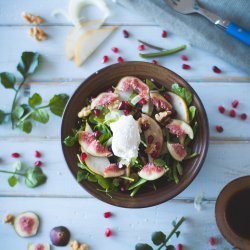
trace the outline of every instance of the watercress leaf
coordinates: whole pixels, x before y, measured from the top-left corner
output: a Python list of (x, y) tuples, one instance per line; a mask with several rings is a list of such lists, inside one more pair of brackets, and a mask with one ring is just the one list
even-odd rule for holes
[(34, 93), (29, 99), (28, 102), (30, 106), (34, 108), (36, 106), (41, 104), (42, 102), (42, 98), (38, 93)]
[(43, 109), (36, 109), (38, 110), (34, 110), (31, 115), (32, 119), (33, 119), (41, 123), (46, 124), (49, 120), (49, 115), (47, 111)]
[(151, 80), (147, 79), (146, 78), (146, 83), (148, 86), (150, 90), (154, 90), (158, 88), (157, 87)]
[(31, 110), (30, 106), (27, 104), (22, 104), (20, 105), (24, 110), (23, 116), (30, 112)]
[(163, 159), (159, 158), (154, 160), (153, 159), (153, 163), (158, 166), (165, 166), (166, 164), (166, 163)]
[(166, 248), (166, 250), (176, 250), (175, 246), (171, 245), (168, 245)]
[(13, 175), (14, 176), (10, 176), (8, 179), (9, 186), (14, 187), (17, 183), (18, 182), (17, 178)]
[(25, 79), (29, 74), (35, 73), (34, 72), (39, 64), (40, 59), (40, 55), (38, 53), (30, 52), (23, 52), (21, 58), (21, 59), (18, 65), (17, 64), (17, 69), (21, 74)]
[(16, 160), (18, 161), (14, 162), (13, 166), (12, 164), (13, 171), (20, 171), (22, 168), (22, 162), (20, 160)]
[(50, 101), (49, 104), (51, 112), (55, 114), (56, 115), (61, 117), (63, 113), (65, 106), (69, 98), (70, 97), (66, 94), (57, 94), (59, 95), (55, 95)]
[(25, 183), (27, 187), (34, 188), (41, 185), (45, 183), (47, 179), (46, 175), (44, 174), (41, 168), (35, 167), (33, 168), (29, 168), (26, 173)]
[(5, 118), (5, 112), (2, 110), (0, 110), (0, 124), (2, 124), (4, 122)]
[(0, 80), (2, 85), (6, 88), (10, 89), (14, 89), (14, 86), (16, 82), (16, 78), (14, 74), (7, 72), (4, 72), (0, 73)]
[(31, 121), (25, 120), (21, 122), (18, 126), (22, 131), (29, 134), (32, 130), (32, 125)]
[(183, 87), (180, 87), (179, 84), (175, 83), (172, 86), (172, 91), (176, 94), (183, 98), (189, 106), (191, 104), (192, 100), (192, 93), (190, 91)]
[(196, 107), (194, 106), (190, 106), (189, 109), (190, 116), (191, 120), (190, 118), (191, 122), (194, 118), (196, 113)]
[(183, 168), (179, 162), (177, 162), (176, 167), (179, 174), (180, 175), (184, 174), (183, 173)]
[(77, 182), (80, 182), (87, 179), (89, 174), (88, 172), (79, 170), (77, 173)]
[(89, 174), (87, 178), (88, 181), (93, 182), (97, 182), (97, 179), (95, 175)]
[(137, 245), (136, 243), (135, 249), (138, 250), (153, 250), (153, 249), (150, 245), (142, 243), (138, 243)]
[(152, 242), (156, 245), (161, 245), (159, 244), (163, 243), (166, 238), (166, 236), (163, 232), (159, 231), (155, 232), (154, 232), (151, 237)]
[(180, 233), (180, 231), (176, 231), (175, 233), (177, 238), (179, 237)]
[(15, 107), (12, 113), (12, 114), (14, 118), (15, 119), (19, 120), (23, 115), (24, 114), (24, 110), (22, 106), (19, 105)]
[(99, 175), (95, 175), (98, 183), (103, 189), (108, 189), (112, 186), (112, 182), (111, 184), (110, 180), (106, 179), (103, 177)]
[(75, 129), (73, 129), (73, 136), (68, 136), (64, 139), (63, 143), (65, 143), (63, 144), (69, 147), (72, 147), (78, 140), (78, 131)]

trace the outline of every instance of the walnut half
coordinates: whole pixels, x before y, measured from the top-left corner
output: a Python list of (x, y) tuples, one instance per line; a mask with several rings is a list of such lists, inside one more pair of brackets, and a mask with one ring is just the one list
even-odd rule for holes
[(71, 240), (70, 247), (71, 245), (71, 250), (89, 250), (88, 245), (86, 244), (80, 244), (78, 241), (74, 240), (72, 242)]
[(14, 216), (11, 214), (7, 214), (4, 219), (4, 221), (3, 219), (4, 223), (13, 224), (14, 220)]
[(40, 28), (36, 27), (31, 27), (33, 28), (30, 28), (29, 32), (30, 36), (34, 37), (37, 41), (41, 41), (49, 39), (48, 38), (47, 32), (46, 34), (45, 31)]
[(157, 122), (158, 121), (160, 123), (164, 123), (168, 120), (169, 116), (173, 113), (170, 111), (164, 111), (162, 112), (157, 113), (159, 114), (155, 114), (155, 118)]
[(29, 23), (32, 24), (37, 24), (35, 25), (39, 24), (44, 23), (44, 19), (42, 17), (33, 15), (33, 14), (27, 12), (23, 12), (25, 13), (22, 13), (22, 16), (24, 19), (25, 20)]
[(89, 115), (90, 115), (91, 111), (91, 106), (89, 105), (87, 106), (82, 108), (82, 110), (78, 113), (78, 117), (81, 118), (85, 117)]

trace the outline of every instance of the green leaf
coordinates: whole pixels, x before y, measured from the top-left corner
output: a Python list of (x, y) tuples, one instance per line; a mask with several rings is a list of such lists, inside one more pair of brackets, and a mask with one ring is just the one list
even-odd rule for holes
[(137, 243), (139, 244), (136, 244), (135, 249), (138, 250), (153, 250), (153, 249), (150, 245), (141, 243)]
[(176, 223), (175, 219), (173, 222), (172, 220), (172, 226), (175, 227), (177, 223)]
[(176, 231), (175, 233), (177, 238), (178, 238), (181, 232), (180, 231)]
[(158, 166), (165, 166), (166, 164), (166, 163), (163, 159), (159, 158), (154, 160), (153, 159), (153, 163)]
[(166, 248), (166, 250), (176, 250), (175, 246), (171, 245), (168, 245)]
[(142, 178), (140, 179), (135, 183), (134, 183), (130, 186), (129, 186), (128, 190), (131, 190), (146, 183), (148, 181)]
[(42, 98), (38, 93), (34, 93), (29, 99), (28, 102), (30, 106), (34, 108), (36, 106), (41, 104), (42, 102)]
[(183, 98), (189, 106), (191, 104), (192, 100), (192, 93), (190, 91), (183, 87), (181, 87), (176, 83), (175, 82), (172, 86), (172, 91), (176, 94)]
[(78, 131), (75, 129), (73, 129), (73, 136), (67, 136), (64, 140), (63, 142), (66, 146), (71, 147), (78, 141)]
[(30, 106), (27, 104), (22, 104), (20, 105), (24, 110), (23, 116), (30, 112), (31, 110)]
[(1, 125), (4, 121), (5, 117), (5, 112), (2, 110), (0, 110), (0, 123)]
[(189, 109), (190, 116), (191, 120), (190, 118), (191, 122), (194, 118), (196, 113), (196, 107), (194, 106), (190, 106)]
[(183, 173), (183, 168), (179, 162), (177, 162), (176, 167), (179, 174), (180, 175), (184, 174)]
[(41, 185), (45, 183), (47, 179), (46, 175), (44, 174), (41, 168), (35, 167), (33, 168), (29, 168), (26, 173), (25, 183), (27, 187), (34, 188)]
[(14, 187), (17, 183), (18, 182), (17, 178), (13, 175), (14, 176), (10, 176), (8, 179), (8, 182), (11, 187)]
[(24, 78), (31, 74), (35, 71), (39, 64), (40, 59), (40, 55), (38, 53), (30, 52), (23, 52), (21, 58), (21, 59), (18, 65), (17, 64), (17, 69), (21, 74)]
[(112, 184), (109, 179), (105, 179), (105, 178), (99, 175), (95, 175), (98, 183), (103, 189), (108, 189), (112, 187)]
[(88, 172), (79, 170), (77, 173), (77, 182), (80, 182), (87, 179), (89, 174)]
[(20, 171), (22, 168), (22, 162), (20, 160), (16, 160), (18, 161), (14, 162), (13, 166), (12, 164), (13, 171)]
[(148, 86), (150, 90), (154, 90), (158, 88), (157, 87), (151, 80), (147, 79), (146, 78), (146, 83)]
[(66, 94), (58, 94), (60, 95), (56, 95), (50, 100), (49, 104), (51, 112), (55, 114), (56, 115), (61, 117), (63, 113), (65, 106), (66, 105), (69, 98), (70, 97)]
[(6, 88), (10, 89), (14, 89), (14, 86), (16, 82), (16, 76), (15, 78), (14, 74), (6, 72), (2, 72), (1, 74), (0, 72), (0, 80), (2, 85)]
[(32, 130), (32, 123), (30, 121), (26, 120), (24, 120), (24, 121), (20, 123), (18, 127), (24, 132), (29, 134)]
[(24, 110), (22, 106), (19, 105), (15, 107), (12, 113), (12, 114), (14, 118), (14, 119), (18, 120), (23, 116), (24, 112)]
[(166, 238), (166, 236), (163, 232), (159, 231), (155, 232), (154, 232), (151, 237), (152, 242), (156, 245), (159, 245), (163, 243)]
[(49, 120), (49, 115), (47, 111), (43, 109), (39, 109), (35, 110), (33, 113), (32, 111), (31, 117), (35, 120), (41, 123), (46, 124)]
[(95, 126), (97, 127), (96, 128), (101, 132), (101, 136), (97, 139), (101, 142), (99, 143), (105, 144), (112, 136), (111, 132), (110, 131), (110, 130), (107, 125), (103, 124), (99, 124)]
[(95, 175), (89, 174), (87, 178), (88, 181), (93, 182), (97, 182), (97, 179)]

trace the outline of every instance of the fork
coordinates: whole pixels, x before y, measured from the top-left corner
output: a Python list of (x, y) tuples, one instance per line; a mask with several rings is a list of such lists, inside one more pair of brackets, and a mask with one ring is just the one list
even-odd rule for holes
[(250, 45), (250, 32), (242, 28), (236, 24), (228, 20), (223, 20), (222, 18), (215, 14), (203, 8), (198, 4), (196, 0), (165, 0), (168, 5), (173, 9), (178, 12), (184, 14), (189, 14), (196, 13), (200, 14), (216, 25), (216, 26), (221, 28), (226, 31), (226, 33), (235, 38), (248, 45)]

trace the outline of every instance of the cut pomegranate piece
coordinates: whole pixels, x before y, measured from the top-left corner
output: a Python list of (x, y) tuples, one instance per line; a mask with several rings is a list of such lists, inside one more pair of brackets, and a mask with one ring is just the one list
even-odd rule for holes
[(20, 154), (16, 152), (14, 153), (13, 153), (10, 155), (14, 158), (19, 158), (20, 156)]
[(120, 50), (116, 47), (112, 47), (111, 49), (114, 53), (118, 53), (119, 51)]
[(112, 234), (112, 232), (110, 228), (107, 228), (105, 231), (105, 233), (106, 237), (110, 237)]
[(108, 218), (112, 216), (112, 213), (110, 212), (105, 212), (104, 215), (105, 218)]
[(142, 44), (138, 46), (138, 50), (141, 51), (145, 50), (145, 46)]
[(238, 100), (234, 100), (232, 103), (232, 107), (235, 108), (238, 106), (239, 102)]
[(229, 111), (229, 115), (232, 117), (235, 117), (236, 115), (236, 111), (232, 109)]
[(167, 37), (167, 31), (165, 30), (163, 30), (161, 35), (163, 38)]
[(124, 59), (122, 57), (118, 57), (117, 59), (118, 63), (120, 63), (124, 62)]
[(181, 58), (183, 61), (188, 61), (188, 57), (186, 55), (182, 55)]
[(108, 62), (109, 58), (107, 55), (104, 55), (102, 61), (102, 63), (104, 63)]
[(182, 69), (188, 70), (191, 69), (191, 66), (187, 64), (182, 64)]
[(242, 113), (244, 114), (240, 114), (242, 115), (240, 116), (242, 120), (246, 120), (247, 118), (247, 114), (246, 113)]
[(225, 108), (224, 107), (220, 105), (219, 107), (218, 105), (218, 110), (220, 113), (224, 113), (225, 112)]
[(213, 66), (213, 68), (212, 68), (214, 73), (220, 74), (222, 72), (221, 69), (220, 70), (217, 66)]
[(130, 35), (128, 31), (124, 29), (123, 32), (123, 34), (124, 38), (128, 38)]
[(42, 154), (41, 153), (40, 151), (36, 150), (35, 152), (35, 156), (36, 158), (40, 158)]
[(218, 125), (214, 127), (217, 129), (215, 130), (219, 133), (222, 133), (224, 130), (222, 126)]

